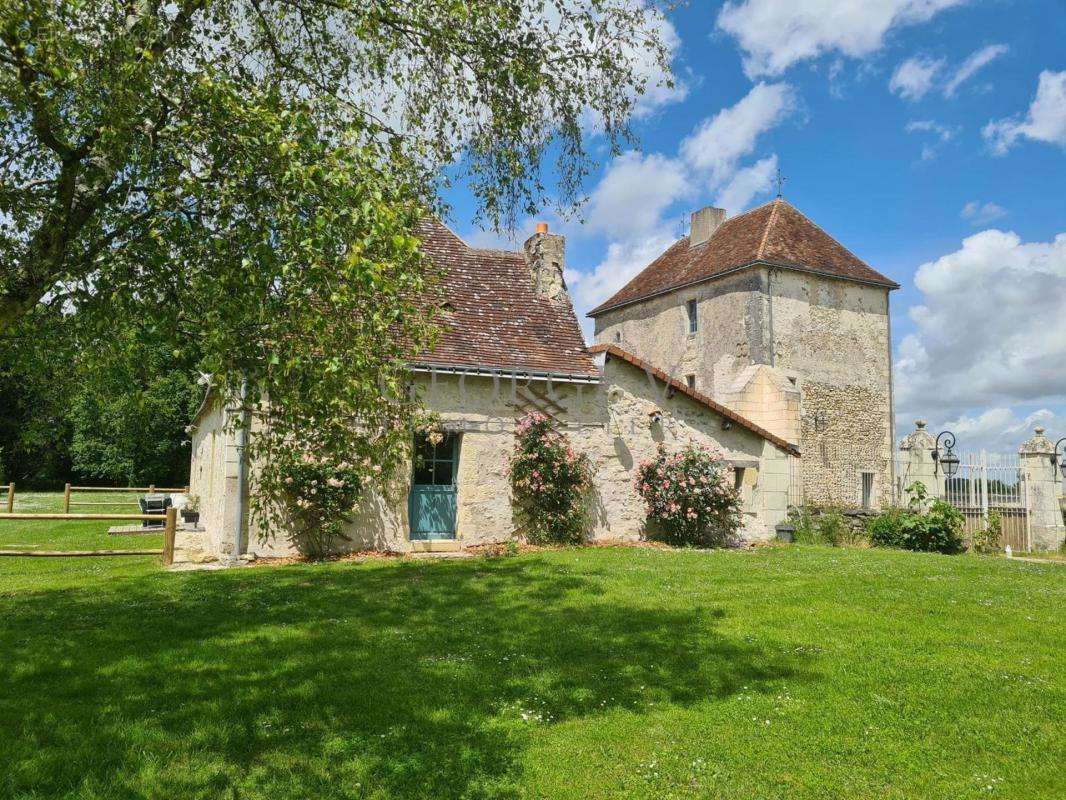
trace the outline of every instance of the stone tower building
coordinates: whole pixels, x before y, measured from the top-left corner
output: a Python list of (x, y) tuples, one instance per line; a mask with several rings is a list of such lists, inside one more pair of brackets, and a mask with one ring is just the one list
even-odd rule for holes
[(651, 362), (669, 367), (675, 377), (798, 446), (803, 455), (793, 479), (793, 498), (813, 503), (878, 506), (891, 500), (893, 480), (893, 420), (889, 293), (899, 285), (870, 267), (781, 198), (728, 220), (723, 209), (705, 208), (693, 214), (689, 235), (675, 243), (612, 297), (588, 314), (595, 319), (596, 343), (618, 345)]

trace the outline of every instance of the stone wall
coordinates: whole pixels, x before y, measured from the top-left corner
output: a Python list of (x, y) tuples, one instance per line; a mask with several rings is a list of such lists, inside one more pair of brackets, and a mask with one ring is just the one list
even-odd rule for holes
[[(762, 276), (759, 270), (747, 270), (723, 278), (665, 294), (607, 312), (595, 318), (595, 338), (597, 343), (615, 343), (681, 381), (688, 375), (696, 375), (696, 389), (718, 399), (720, 386), (716, 384), (715, 365), (724, 357), (742, 359), (744, 364), (763, 363), (767, 345), (762, 294)], [(697, 299), (699, 325), (696, 334), (689, 334), (686, 302)]]
[[(555, 384), (548, 393), (546, 383), (526, 385), (482, 378), (420, 375), (416, 380), (428, 407), (438, 412), (446, 429), (461, 433), (458, 470), (457, 537), (464, 547), (507, 541), (515, 535), (506, 465), (513, 448), (515, 421), (538, 393), (550, 397), (551, 402), (564, 410), (556, 416), (577, 450), (589, 454), (595, 467), (594, 540), (633, 540), (642, 536), (645, 519), (643, 504), (633, 485), (637, 464), (653, 455), (659, 442), (676, 449), (690, 442), (718, 446), (736, 467), (743, 469), (744, 539), (763, 540), (773, 537), (774, 526), (785, 517), (789, 483), (787, 454), (767, 441), (681, 393), (667, 392), (665, 385), (624, 361), (606, 360), (604, 381), (600, 385)], [(410, 550), (407, 502), (409, 469), (387, 491), (366, 496), (348, 530), (351, 550)], [(292, 552), (283, 534), (265, 539), (253, 520), (247, 547), (257, 555), (282, 555)], [(218, 528), (227, 524), (225, 515), (213, 514), (202, 521), (212, 527), (205, 540), (218, 544), (232, 538)], [(200, 472), (204, 448), (194, 451), (193, 474)], [(649, 412), (661, 411), (661, 423), (651, 424)], [(225, 494), (235, 493), (235, 482), (226, 482)], [(208, 473), (195, 484), (204, 488)], [(209, 480), (220, 481), (217, 470)], [(208, 437), (206, 425), (199, 438)]]
[[(618, 344), (679, 378), (694, 373), (699, 389), (788, 441), (797, 442), (804, 454), (802, 473), (803, 490), (809, 502), (854, 505), (861, 501), (863, 471), (874, 474), (873, 503), (880, 506), (891, 501), (893, 488), (893, 460), (892, 399), (888, 292), (885, 288), (832, 279), (799, 271), (758, 267), (607, 312), (596, 318), (596, 342)], [(700, 325), (696, 335), (687, 335), (685, 303), (690, 299), (698, 300)]]

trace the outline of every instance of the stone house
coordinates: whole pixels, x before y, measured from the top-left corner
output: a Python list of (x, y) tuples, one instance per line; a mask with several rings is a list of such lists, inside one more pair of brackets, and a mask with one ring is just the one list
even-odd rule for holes
[[(595, 464), (593, 540), (629, 540), (641, 537), (646, 515), (633, 481), (638, 463), (652, 456), (660, 442), (673, 449), (693, 441), (722, 449), (743, 497), (744, 537), (750, 540), (768, 539), (787, 512), (789, 473), (800, 452), (784, 437), (671, 375), (666, 366), (613, 342), (586, 347), (564, 283), (564, 240), (542, 224), (520, 252), (471, 248), (439, 222), (426, 220), (419, 232), (427, 255), (443, 273), (442, 333), (435, 348), (409, 363), (413, 383), (427, 406), (440, 415), (447, 436), (435, 447), (417, 441), (425, 456), (419, 467), (406, 470), (391, 486), (366, 494), (347, 530), (352, 550), (445, 551), (508, 540), (516, 536), (506, 464), (513, 447), (516, 420), (531, 408), (547, 414)], [(266, 538), (247, 515), (237, 442), (226, 421), (234, 412), (209, 395), (190, 426), (192, 440), (191, 493), (201, 498), (201, 533), (183, 535), (185, 549), (200, 559), (229, 559), (245, 553), (278, 556), (293, 552), (283, 530)]]
[(793, 491), (794, 502), (875, 507), (891, 502), (894, 482), (891, 339), (889, 296), (898, 284), (871, 268), (782, 198), (727, 220), (723, 209), (705, 208), (692, 214), (689, 235), (676, 242), (608, 300), (592, 310), (596, 342), (616, 345), (654, 364), (765, 429), (797, 445), (804, 454)]

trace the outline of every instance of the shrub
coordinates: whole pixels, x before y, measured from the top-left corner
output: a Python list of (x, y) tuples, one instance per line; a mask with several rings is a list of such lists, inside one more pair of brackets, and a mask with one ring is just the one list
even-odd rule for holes
[(987, 528), (973, 532), (971, 539), (970, 546), (973, 551), (980, 553), (998, 552), (1001, 548), (1002, 526), (1002, 517), (998, 512), (993, 511), (989, 515)]
[(938, 499), (929, 504), (927, 493), (923, 484), (917, 482), (906, 489), (911, 496), (908, 510), (894, 509), (886, 512), (871, 520), (868, 526), (871, 541), (878, 546), (896, 547), (918, 551), (943, 553), (948, 554), (961, 552), (964, 545), (962, 534), (964, 519), (962, 513), (948, 503)]
[(334, 552), (340, 541), (350, 541), (342, 530), (343, 524), (352, 519), (352, 512), (361, 492), (363, 471), (345, 462), (337, 464), (321, 457), (289, 458), (284, 465), (283, 500), (292, 523), (290, 541), (299, 551), (312, 558), (322, 558)]
[(906, 548), (906, 537), (904, 531), (904, 520), (908, 513), (901, 509), (892, 508), (882, 513), (868, 522), (867, 531), (871, 542), (877, 546), (902, 548)]
[(592, 489), (593, 469), (587, 455), (576, 453), (565, 435), (553, 429), (549, 418), (538, 412), (531, 412), (521, 419), (516, 429), (516, 447), (509, 463), (509, 474), (513, 503), (529, 541), (535, 543), (577, 544), (584, 540), (588, 527), (588, 500)]
[(655, 458), (640, 463), (635, 483), (637, 491), (645, 501), (648, 519), (667, 542), (678, 545), (721, 546), (734, 538), (741, 525), (740, 498), (728, 477), (727, 467), (720, 454), (707, 448), (691, 445), (671, 456), (660, 443)]

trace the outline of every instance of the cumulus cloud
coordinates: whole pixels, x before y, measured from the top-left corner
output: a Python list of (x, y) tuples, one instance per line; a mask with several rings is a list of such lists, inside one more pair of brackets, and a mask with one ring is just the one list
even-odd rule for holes
[(1007, 215), (1007, 210), (992, 202), (980, 203), (980, 201), (969, 201), (960, 212), (960, 217), (975, 226), (984, 226)]
[(748, 205), (756, 195), (768, 191), (772, 185), (778, 166), (778, 155), (774, 154), (740, 170), (720, 190), (715, 201), (715, 205), (726, 210), (729, 215), (734, 215)]
[(920, 414), (936, 420), (957, 416), (972, 408), (1062, 403), (1066, 398), (1066, 383), (1061, 366), (1066, 363), (1066, 316), (1063, 312), (1066, 295), (1066, 232), (1047, 242), (1024, 242), (1014, 233), (990, 229), (964, 239), (959, 250), (920, 266), (914, 280), (924, 299), (909, 312), (917, 330), (901, 340), (896, 358), (897, 406), (905, 419)]
[(960, 86), (980, 70), (1000, 56), (1008, 52), (1009, 48), (1002, 44), (993, 44), (980, 49), (969, 56), (956, 70), (944, 86), (943, 92), (946, 97), (952, 97)]
[(897, 67), (889, 81), (889, 90), (905, 99), (913, 101), (919, 100), (931, 90), (938, 74), (945, 64), (944, 59), (933, 59), (922, 56), (916, 56), (906, 60)]
[[(633, 113), (636, 118), (643, 118), (668, 105), (682, 101), (687, 96), (688, 88), (687, 84), (675, 76), (671, 79), (662, 68), (649, 49), (637, 43), (630, 45), (628, 49), (636, 74), (646, 80), (645, 92), (636, 99)], [(669, 53), (669, 62), (674, 62), (680, 49), (681, 39), (672, 23), (656, 9), (648, 9), (650, 27), (666, 47)]]
[(592, 322), (584, 318), (585, 313), (616, 292), (678, 239), (680, 224), (672, 226), (664, 224), (663, 229), (643, 237), (622, 241), (611, 242), (602, 261), (590, 271), (582, 274), (575, 286), (571, 283), (575, 303), (575, 307), (588, 339), (592, 339)]
[[(794, 91), (787, 83), (758, 84), (736, 103), (701, 121), (682, 143), (678, 155), (624, 153), (610, 164), (591, 193), (586, 224), (579, 234), (602, 234), (608, 238), (607, 251), (601, 263), (571, 280), (576, 309), (581, 314), (613, 294), (666, 249), (684, 232), (689, 211), (699, 205), (699, 198), (715, 192), (716, 204), (735, 214), (770, 187), (778, 163), (776, 154), (744, 166), (743, 159), (755, 150), (759, 137), (788, 117), (798, 107)], [(689, 201), (690, 208), (682, 215), (670, 216), (671, 208), (679, 201)]]
[(1066, 71), (1054, 72), (1045, 70), (1040, 74), (1036, 94), (1025, 117), (1013, 117), (989, 122), (981, 132), (997, 154), (1005, 154), (1021, 137), (1066, 147)]
[(753, 151), (759, 136), (777, 125), (797, 108), (796, 92), (786, 83), (767, 84), (758, 83), (736, 104), (703, 121), (681, 144), (681, 155), (695, 169), (710, 172), (712, 183), (718, 184), (730, 178), (740, 159)]
[(689, 174), (680, 161), (656, 154), (643, 155), (631, 151), (620, 156), (612, 162), (591, 195), (587, 215), (587, 228), (589, 232), (601, 232), (613, 237), (629, 237), (643, 235), (660, 225), (663, 211), (676, 201), (690, 194)]
[[(973, 413), (964, 413), (952, 418), (932, 421), (934, 430), (950, 429), (957, 437), (957, 445), (963, 453), (976, 453), (983, 450), (1003, 454), (1016, 453), (1021, 443), (1033, 435), (1034, 427), (1041, 426), (1053, 431), (1063, 429), (1066, 418), (1049, 408), (1042, 408), (1026, 413), (1011, 407), (1000, 406)], [(910, 430), (909, 426), (901, 430)]]
[(927, 21), (943, 10), (962, 4), (967, 0), (791, 0), (785, 4), (778, 0), (743, 0), (725, 3), (717, 18), (717, 27), (734, 37), (745, 54), (744, 68), (749, 77), (777, 76), (797, 62), (835, 52), (853, 58), (865, 57), (880, 49), (888, 32), (894, 28)]

